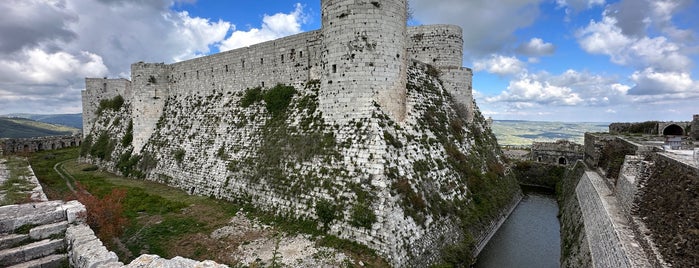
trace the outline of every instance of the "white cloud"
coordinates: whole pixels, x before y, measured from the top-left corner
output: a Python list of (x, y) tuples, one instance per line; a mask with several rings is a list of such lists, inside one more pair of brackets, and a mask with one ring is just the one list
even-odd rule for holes
[[(130, 65), (138, 61), (171, 63), (211, 53), (211, 49), (223, 46), (234, 27), (230, 22), (220, 20), (216, 21), (193, 16), (185, 11), (179, 12), (172, 10), (173, 4), (193, 1), (169, 0), (5, 0), (0, 2), (0, 13), (6, 14), (0, 18), (0, 36), (13, 38), (0, 38), (0, 114), (11, 112), (37, 112), (52, 113), (69, 110), (74, 112), (80, 110), (80, 91), (84, 86), (84, 77), (119, 77), (130, 78)], [(270, 39), (299, 32), (301, 23), (305, 23), (301, 6), (297, 4), (289, 14), (281, 13), (264, 17), (261, 32), (270, 31)], [(263, 40), (250, 38), (245, 42), (258, 42)], [(14, 105), (19, 101), (23, 105)]]
[(518, 108), (526, 108), (530, 107), (535, 103), (545, 105), (558, 105), (562, 106), (577, 105), (583, 102), (583, 100), (578, 93), (573, 92), (571, 88), (564, 86), (556, 86), (547, 81), (541, 81), (535, 76), (526, 75), (521, 78), (510, 82), (506, 90), (496, 97), (488, 98), (485, 101), (492, 102), (509, 102), (518, 106)]
[(642, 71), (636, 71), (631, 76), (631, 80), (633, 80), (636, 85), (628, 91), (629, 94), (634, 95), (654, 95), (693, 92), (699, 91), (699, 84), (691, 79), (689, 73), (679, 72), (658, 72), (650, 68), (648, 68)]
[(539, 5), (543, 0), (444, 0), (437, 1), (431, 0), (412, 0), (410, 3), (414, 18), (424, 24), (455, 24), (463, 28), (464, 33), (464, 52), (467, 60), (483, 57), (497, 52), (515, 41), (514, 36), (514, 31), (531, 25), (540, 14)]
[(515, 57), (509, 57), (501, 55), (491, 55), (490, 57), (483, 59), (475, 61), (472, 68), (476, 71), (487, 71), (487, 72), (503, 76), (508, 75), (515, 75), (520, 74), (526, 71), (526, 64)]
[(220, 50), (224, 51), (247, 46), (302, 32), (301, 25), (305, 20), (306, 16), (303, 11), (303, 6), (300, 4), (296, 4), (294, 11), (288, 14), (283, 13), (279, 13), (272, 15), (264, 15), (261, 28), (253, 28), (246, 31), (236, 30), (232, 33), (230, 37), (225, 40), (221, 43)]
[(528, 56), (537, 57), (542, 56), (551, 55), (555, 52), (556, 48), (552, 43), (545, 43), (542, 39), (538, 38), (531, 38), (528, 42), (520, 44), (517, 48), (516, 51), (521, 54)]

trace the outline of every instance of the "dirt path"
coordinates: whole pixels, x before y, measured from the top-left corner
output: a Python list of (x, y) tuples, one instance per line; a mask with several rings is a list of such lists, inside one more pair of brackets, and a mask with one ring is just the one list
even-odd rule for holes
[(68, 159), (70, 160), (65, 160), (55, 164), (53, 168), (59, 176), (65, 180), (66, 184), (66, 185), (72, 193), (76, 193), (76, 192), (68, 178), (73, 179), (71, 180), (76, 181), (76, 179), (65, 170), (63, 166), (65, 162), (69, 161), (74, 159)]

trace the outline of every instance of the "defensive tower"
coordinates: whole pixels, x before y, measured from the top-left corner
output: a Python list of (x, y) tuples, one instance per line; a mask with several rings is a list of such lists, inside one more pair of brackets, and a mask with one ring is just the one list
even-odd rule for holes
[(407, 0), (375, 1), (353, 0), (321, 0), (323, 41), (322, 46), (322, 90), (319, 97), (320, 106), (326, 118), (341, 122), (370, 117), (372, 107), (376, 102), (397, 121), (402, 121), (406, 112), (405, 103), (406, 98), (407, 64)]

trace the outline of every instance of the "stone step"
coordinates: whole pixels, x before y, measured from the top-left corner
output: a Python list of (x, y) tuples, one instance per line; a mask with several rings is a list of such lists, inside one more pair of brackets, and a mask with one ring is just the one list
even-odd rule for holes
[(61, 235), (61, 238), (68, 227), (68, 221), (63, 221), (59, 222), (35, 227), (29, 230), (29, 234), (30, 238), (34, 240), (38, 240), (48, 238), (54, 235)]
[(50, 224), (67, 220), (66, 212), (63, 208), (63, 202), (59, 200), (60, 201), (52, 201), (37, 203), (31, 203), (16, 205), (11, 205), (0, 207), (0, 233), (14, 233), (17, 228), (28, 225), (43, 225)]
[(1, 235), (0, 236), (0, 250), (2, 250), (14, 247), (30, 239), (28, 234), (3, 234)]
[(0, 251), (0, 267), (5, 267), (15, 265), (37, 259), (54, 254), (58, 251), (62, 251), (65, 250), (65, 241), (62, 239), (53, 239), (55, 240), (46, 239), (18, 247), (7, 249)]
[(9, 268), (57, 268), (66, 267), (68, 263), (67, 254), (54, 254), (45, 257), (27, 262), (22, 263), (8, 267)]

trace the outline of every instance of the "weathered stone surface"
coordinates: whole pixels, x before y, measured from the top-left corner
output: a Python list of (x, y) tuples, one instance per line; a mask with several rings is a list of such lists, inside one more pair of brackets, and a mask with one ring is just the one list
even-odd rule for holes
[(0, 155), (23, 152), (24, 153), (36, 152), (40, 151), (51, 150), (80, 146), (82, 139), (80, 135), (75, 135), (73, 136), (56, 136), (44, 137), (26, 138), (4, 139), (0, 139)]
[(31, 239), (36, 240), (44, 239), (54, 235), (58, 235), (64, 232), (68, 227), (68, 221), (64, 221), (35, 227), (29, 230), (29, 235)]
[(59, 268), (63, 267), (67, 260), (67, 254), (54, 254), (48, 256), (33, 260), (23, 263), (8, 267), (9, 268)]
[(0, 266), (9, 266), (25, 262), (53, 254), (57, 251), (64, 249), (65, 245), (63, 240), (52, 240), (46, 239), (15, 248), (7, 249), (0, 251)]
[(23, 242), (29, 239), (29, 235), (27, 234), (0, 234), (0, 250), (10, 248)]
[(204, 261), (200, 262), (178, 256), (168, 260), (160, 257), (156, 255), (143, 254), (124, 267), (131, 268), (183, 268), (187, 267), (208, 268), (225, 268), (229, 267), (212, 261)]
[(41, 225), (53, 223), (66, 220), (66, 213), (59, 207), (64, 203), (61, 201), (49, 201), (47, 202), (31, 203), (16, 205), (12, 205), (0, 207), (0, 233), (12, 233), (15, 229), (27, 224), (36, 225)]

